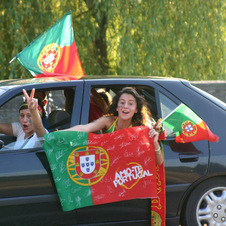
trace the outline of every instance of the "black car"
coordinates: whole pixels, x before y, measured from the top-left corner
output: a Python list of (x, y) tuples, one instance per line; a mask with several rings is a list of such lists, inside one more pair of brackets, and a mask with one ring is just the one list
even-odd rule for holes
[[(210, 142), (206, 140), (190, 143), (175, 143), (175, 135), (166, 127), (167, 139), (163, 141), (163, 146), (165, 161), (166, 191), (166, 225), (186, 225), (190, 226), (201, 225), (226, 225), (226, 112), (226, 105), (212, 96), (193, 86), (187, 80), (144, 77), (146, 78), (94, 78), (85, 76), (85, 79), (73, 81), (56, 81), (56, 79), (47, 79), (9, 80), (0, 82), (0, 123), (9, 123), (18, 121), (18, 110), (23, 98), (22, 88), (30, 92), (33, 87), (38, 92), (44, 92), (48, 97), (47, 111), (48, 115), (45, 126), (50, 131), (66, 128), (75, 125), (88, 123), (90, 111), (91, 89), (102, 89), (108, 92), (112, 97), (124, 86), (133, 86), (146, 98), (154, 119), (162, 118), (183, 102), (201, 118), (205, 121), (213, 133), (219, 136), (219, 142)], [(149, 200), (143, 199), (132, 200), (90, 207), (82, 208), (63, 213), (59, 200), (45, 153), (42, 146), (30, 149), (14, 150), (12, 145), (16, 138), (0, 134), (0, 138), (2, 145), (0, 152), (0, 225), (116, 225), (147, 225), (150, 220), (150, 205)], [(67, 89), (71, 89), (75, 92), (71, 98), (73, 105), (71, 114), (65, 113), (65, 98), (63, 93)]]

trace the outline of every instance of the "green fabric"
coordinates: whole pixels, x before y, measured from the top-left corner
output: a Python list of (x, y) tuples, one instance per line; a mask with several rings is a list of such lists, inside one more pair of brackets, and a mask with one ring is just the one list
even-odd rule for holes
[(182, 132), (182, 128), (181, 125), (183, 122), (188, 120), (194, 122), (192, 123), (198, 124), (202, 121), (191, 109), (186, 106), (186, 105), (183, 104), (163, 122), (163, 124), (175, 132), (179, 132), (178, 131), (181, 133)]
[[(93, 204), (91, 193), (90, 186), (83, 186), (81, 189), (81, 186), (73, 182), (69, 176), (69, 174), (64, 172), (70, 167), (70, 165), (65, 165), (68, 164), (68, 158), (69, 154), (64, 153), (70, 153), (77, 147), (76, 143), (79, 138), (79, 143), (84, 145), (88, 145), (88, 133), (81, 132), (77, 132), (77, 137), (70, 131), (61, 131), (59, 132), (55, 132), (44, 135), (45, 141), (43, 147), (46, 153), (49, 163), (53, 162), (55, 164), (50, 164), (51, 169), (55, 180), (57, 191), (60, 197), (65, 197), (60, 200), (61, 204), (64, 211), (67, 211), (73, 209), (76, 202), (76, 207), (78, 208), (82, 206), (89, 206)], [(76, 174), (74, 165), (71, 165), (71, 168), (70, 174), (75, 176)], [(54, 153), (53, 150), (53, 145), (54, 147)], [(65, 194), (70, 194), (66, 196)], [(88, 185), (88, 179), (87, 182)]]

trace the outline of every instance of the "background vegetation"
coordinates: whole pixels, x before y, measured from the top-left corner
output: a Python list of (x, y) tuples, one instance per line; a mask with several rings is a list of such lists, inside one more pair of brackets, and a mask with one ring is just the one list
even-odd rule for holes
[(72, 10), (73, 24), (75, 39), (82, 65), (86, 75), (131, 75), (177, 77), (193, 80), (215, 80), (226, 79), (225, 59), (226, 21), (226, 0), (111, 0), (53, 0), (49, 1), (41, 0), (0, 0), (0, 7), (0, 79), (32, 77), (22, 65), (16, 60), (4, 69), (4, 67), (15, 55), (21, 51), (33, 40), (70, 10)]

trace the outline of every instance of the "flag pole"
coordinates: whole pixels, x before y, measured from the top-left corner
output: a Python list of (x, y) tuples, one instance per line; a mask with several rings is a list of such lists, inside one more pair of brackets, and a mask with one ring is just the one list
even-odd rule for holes
[(16, 56), (11, 60), (10, 60), (9, 64), (11, 64), (17, 57)]
[(183, 105), (182, 103), (179, 105), (172, 111), (166, 116), (158, 122), (156, 123), (155, 127), (161, 124), (170, 116), (180, 107)]
[(17, 57), (16, 56), (8, 62), (8, 64), (3, 67), (0, 72), (4, 70), (2, 69), (4, 69), (16, 59)]

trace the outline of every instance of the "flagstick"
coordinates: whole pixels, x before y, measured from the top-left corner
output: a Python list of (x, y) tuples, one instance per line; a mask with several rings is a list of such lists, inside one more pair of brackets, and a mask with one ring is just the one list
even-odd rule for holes
[(16, 59), (17, 57), (16, 56), (11, 60), (10, 60), (8, 64), (3, 67), (0, 72), (4, 70), (2, 69), (4, 69)]
[(182, 103), (179, 105), (171, 112), (160, 121), (161, 122), (156, 123), (155, 127), (161, 124), (170, 116), (180, 107), (183, 105)]
[(8, 63), (11, 64), (17, 57), (16, 56)]

